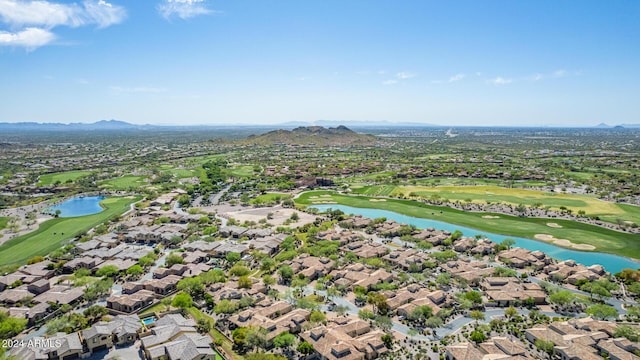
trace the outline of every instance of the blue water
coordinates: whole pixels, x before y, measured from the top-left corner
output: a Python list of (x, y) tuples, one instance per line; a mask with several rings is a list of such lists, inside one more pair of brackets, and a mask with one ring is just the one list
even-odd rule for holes
[(571, 259), (588, 266), (596, 264), (602, 265), (606, 270), (612, 273), (616, 273), (625, 268), (630, 268), (635, 269), (640, 268), (640, 263), (628, 258), (620, 256), (596, 252), (579, 251), (567, 249), (548, 243), (520, 237), (508, 236), (489, 233), (475, 229), (469, 228), (435, 220), (413, 217), (400, 214), (395, 212), (384, 210), (364, 208), (359, 208), (336, 204), (324, 204), (312, 206), (323, 212), (328, 209), (340, 210), (348, 214), (354, 214), (373, 219), (383, 217), (401, 223), (410, 224), (422, 229), (432, 227), (436, 229), (452, 231), (459, 230), (466, 236), (472, 237), (478, 234), (485, 236), (497, 243), (499, 243), (506, 238), (514, 239), (516, 246), (534, 251), (539, 250), (545, 253), (549, 256), (561, 260), (567, 260)]
[(104, 210), (100, 205), (100, 201), (104, 200), (105, 196), (90, 196), (86, 197), (78, 197), (67, 200), (60, 204), (50, 207), (50, 213), (55, 214), (56, 210), (61, 210), (60, 217), (75, 217), (89, 215), (98, 213)]
[(148, 325), (153, 323), (157, 320), (156, 319), (153, 315), (152, 317), (150, 317), (142, 319), (142, 321), (144, 325)]

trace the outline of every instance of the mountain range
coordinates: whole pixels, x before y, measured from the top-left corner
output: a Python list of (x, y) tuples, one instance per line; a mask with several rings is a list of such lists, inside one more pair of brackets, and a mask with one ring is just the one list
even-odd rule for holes
[(239, 143), (264, 145), (277, 144), (297, 145), (334, 146), (354, 145), (356, 144), (361, 145), (372, 144), (379, 141), (375, 136), (371, 135), (358, 133), (344, 126), (341, 125), (334, 128), (327, 128), (320, 126), (304, 126), (295, 128), (292, 130), (275, 130), (259, 135), (251, 135)]

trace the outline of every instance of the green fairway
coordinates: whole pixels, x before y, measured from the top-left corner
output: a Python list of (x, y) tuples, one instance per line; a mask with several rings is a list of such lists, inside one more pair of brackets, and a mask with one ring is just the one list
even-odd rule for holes
[(111, 190), (117, 190), (124, 191), (138, 188), (147, 184), (144, 180), (146, 178), (143, 176), (126, 175), (124, 176), (108, 180), (102, 181), (100, 185)]
[(57, 182), (63, 184), (70, 180), (70, 181), (74, 181), (80, 177), (88, 175), (92, 173), (91, 171), (71, 171), (67, 172), (55, 173), (40, 175), (38, 184), (40, 185), (47, 186), (52, 185)]
[(232, 176), (243, 177), (248, 177), (253, 175), (254, 173), (254, 167), (251, 165), (242, 165), (234, 168), (230, 170), (230, 172)]
[[(503, 235), (517, 236), (534, 239), (536, 234), (548, 234), (560, 239), (566, 239), (578, 244), (588, 244), (594, 246), (596, 251), (605, 252), (632, 258), (640, 259), (640, 235), (619, 232), (592, 225), (566, 220), (535, 218), (524, 218), (492, 213), (480, 213), (468, 212), (441, 206), (434, 206), (411, 200), (387, 199), (380, 199), (364, 196), (351, 196), (338, 194), (328, 191), (311, 191), (302, 194), (295, 201), (301, 205), (336, 203), (355, 207), (380, 209), (392, 211), (411, 216), (432, 219)], [(556, 223), (558, 227), (550, 227), (548, 223)]]
[(268, 204), (278, 202), (282, 200), (287, 199), (293, 197), (289, 194), (272, 192), (274, 193), (270, 193), (262, 194), (258, 196), (251, 200), (252, 205), (253, 204)]
[(194, 177), (200, 177), (202, 169), (199, 169), (177, 168), (171, 165), (161, 165), (159, 168), (164, 171), (170, 173), (178, 179)]
[(47, 221), (41, 224), (39, 228), (33, 232), (10, 240), (4, 243), (0, 248), (0, 265), (23, 263), (30, 258), (37, 255), (43, 256), (60, 247), (64, 242), (74, 238), (78, 234), (85, 232), (109, 219), (113, 218), (129, 210), (131, 204), (140, 199), (139, 197), (114, 197), (103, 200), (100, 204), (106, 209), (99, 213), (87, 216), (67, 218), (58, 218)]
[(410, 185), (372, 185), (352, 189), (354, 193), (366, 195), (416, 198), (481, 203), (502, 203), (515, 206), (522, 204), (529, 206), (539, 205), (555, 210), (563, 208), (570, 209), (574, 214), (581, 210), (590, 216), (598, 216), (604, 220), (615, 223), (619, 220), (640, 224), (640, 206), (627, 205), (604, 201), (590, 195), (568, 194), (518, 188), (509, 188), (497, 186), (432, 186)]

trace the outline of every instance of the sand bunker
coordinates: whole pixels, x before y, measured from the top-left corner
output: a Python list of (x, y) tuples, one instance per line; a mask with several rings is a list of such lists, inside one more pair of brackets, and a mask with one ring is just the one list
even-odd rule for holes
[(536, 234), (534, 237), (539, 240), (555, 243), (553, 244), (564, 247), (568, 247), (580, 250), (596, 250), (595, 246), (587, 244), (576, 244), (566, 239), (558, 239), (551, 235), (547, 234)]
[(495, 219), (500, 218), (499, 216), (485, 215), (486, 216), (482, 216), (482, 218), (487, 219)]
[(385, 199), (371, 199), (368, 201), (373, 202), (384, 202), (387, 200)]
[(556, 223), (547, 223), (546, 225), (553, 228), (562, 228), (562, 226)]

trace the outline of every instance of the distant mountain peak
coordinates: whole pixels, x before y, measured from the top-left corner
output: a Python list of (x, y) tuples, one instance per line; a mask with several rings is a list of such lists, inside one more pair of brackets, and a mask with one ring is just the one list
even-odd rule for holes
[(336, 145), (369, 144), (377, 142), (377, 138), (371, 135), (357, 133), (342, 125), (332, 128), (327, 128), (320, 126), (301, 126), (297, 127), (292, 130), (274, 130), (261, 135), (252, 135), (241, 142), (248, 143), (265, 145), (274, 144), (303, 145), (315, 145), (319, 146)]

